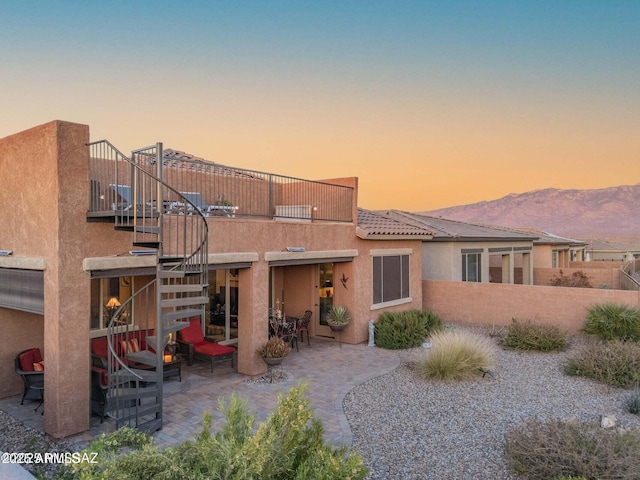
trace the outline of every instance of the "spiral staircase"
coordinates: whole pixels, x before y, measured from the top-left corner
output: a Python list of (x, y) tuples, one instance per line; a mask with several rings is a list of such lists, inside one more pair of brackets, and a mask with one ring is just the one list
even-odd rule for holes
[[(149, 433), (162, 428), (163, 403), (163, 373), (165, 350), (168, 346), (174, 348), (173, 341), (177, 332), (189, 325), (188, 318), (199, 317), (203, 322), (208, 300), (207, 256), (208, 240), (208, 228), (206, 220), (198, 208), (163, 179), (163, 147), (161, 143), (134, 151), (128, 158), (106, 140), (90, 143), (92, 158), (115, 160), (114, 191), (126, 189), (132, 193), (128, 202), (113, 202), (115, 229), (133, 232), (133, 247), (141, 249), (138, 253), (155, 255), (156, 273), (154, 279), (133, 293), (130, 298), (111, 313), (108, 328), (108, 382), (106, 413), (115, 420), (116, 428), (127, 426)], [(130, 341), (141, 336), (142, 331), (145, 339), (145, 348), (135, 351)], [(173, 212), (170, 205), (182, 205), (180, 213)], [(117, 355), (120, 344), (128, 353)]]

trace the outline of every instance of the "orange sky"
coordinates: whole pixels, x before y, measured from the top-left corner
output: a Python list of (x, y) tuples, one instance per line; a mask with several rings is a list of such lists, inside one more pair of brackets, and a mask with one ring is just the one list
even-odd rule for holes
[(599, 188), (640, 182), (637, 166), (640, 152), (640, 4), (633, 2), (477, 2), (366, 2), (286, 3), (196, 2), (191, 9), (137, 2), (107, 8), (103, 5), (53, 1), (37, 11), (17, 1), (2, 12), (7, 26), (0, 34), (0, 52), (3, 56), (0, 127), (0, 137), (56, 119), (90, 124), (92, 140), (107, 138), (125, 152), (157, 142), (223, 164), (310, 179), (356, 176), (360, 178), (359, 204), (366, 208), (394, 208), (418, 211), (476, 202), (541, 188)]

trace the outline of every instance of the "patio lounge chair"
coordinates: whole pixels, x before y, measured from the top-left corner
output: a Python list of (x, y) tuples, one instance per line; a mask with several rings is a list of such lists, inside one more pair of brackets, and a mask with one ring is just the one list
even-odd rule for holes
[(114, 202), (112, 205), (112, 210), (119, 211), (127, 211), (133, 208), (131, 187), (127, 185), (110, 184), (110, 187), (113, 189), (117, 196), (121, 198), (122, 202)]
[(235, 217), (235, 212), (238, 207), (227, 205), (208, 205), (202, 196), (199, 192), (180, 192), (183, 196), (189, 200), (192, 204), (186, 203), (186, 209), (187, 213), (194, 210), (194, 206), (202, 215), (206, 216), (217, 215), (215, 214), (225, 215), (228, 217)]
[[(44, 397), (44, 366), (42, 362), (42, 356), (39, 348), (32, 348), (23, 351), (17, 354), (14, 360), (16, 373), (20, 375), (24, 383), (24, 391), (21, 403), (23, 405), (24, 400), (39, 400), (39, 403), (35, 410), (37, 411), (43, 403)], [(36, 363), (41, 368), (43, 370), (36, 370)]]
[(193, 318), (189, 320), (190, 326), (179, 331), (178, 343), (180, 352), (187, 355), (188, 365), (191, 366), (195, 357), (205, 358), (211, 361), (211, 371), (213, 371), (213, 365), (215, 361), (230, 358), (231, 360), (231, 366), (233, 369), (233, 356), (235, 349), (229, 346), (219, 344), (205, 339), (199, 318)]

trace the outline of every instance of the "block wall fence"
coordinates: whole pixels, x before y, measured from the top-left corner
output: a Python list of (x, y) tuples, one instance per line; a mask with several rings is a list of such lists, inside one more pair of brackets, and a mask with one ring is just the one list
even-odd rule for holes
[(423, 308), (437, 314), (445, 322), (464, 324), (506, 326), (510, 324), (513, 318), (529, 319), (537, 323), (555, 325), (568, 334), (577, 334), (585, 321), (587, 308), (597, 303), (614, 302), (640, 308), (640, 292), (619, 290), (519, 285), (424, 280), (422, 285), (423, 295)]

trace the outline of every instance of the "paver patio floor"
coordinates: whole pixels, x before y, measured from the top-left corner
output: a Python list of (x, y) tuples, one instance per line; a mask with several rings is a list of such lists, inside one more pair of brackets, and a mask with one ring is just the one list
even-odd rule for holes
[[(374, 377), (387, 373), (399, 365), (400, 359), (396, 352), (368, 346), (364, 344), (350, 345), (320, 338), (313, 338), (310, 346), (300, 341), (299, 352), (293, 351), (284, 362), (282, 367), (287, 379), (276, 383), (264, 383), (233, 371), (227, 362), (216, 364), (212, 373), (208, 362), (196, 362), (190, 367), (183, 361), (182, 372), (182, 382), (172, 378), (164, 382), (164, 414), (163, 429), (153, 434), (160, 448), (194, 438), (202, 430), (202, 419), (205, 412), (213, 413), (213, 431), (219, 430), (223, 423), (223, 418), (217, 410), (219, 397), (228, 398), (233, 392), (248, 400), (249, 411), (256, 415), (258, 422), (266, 419), (276, 406), (278, 394), (286, 392), (301, 381), (308, 384), (307, 396), (316, 417), (323, 421), (326, 439), (336, 445), (351, 445), (351, 432), (342, 407), (344, 395), (358, 385)], [(20, 405), (21, 395), (0, 400), (0, 409), (31, 427), (42, 430), (43, 416), (34, 412), (30, 402)], [(114, 422), (107, 418), (102, 425), (98, 417), (92, 416), (90, 430), (66, 439), (82, 447), (100, 433), (114, 430)]]

